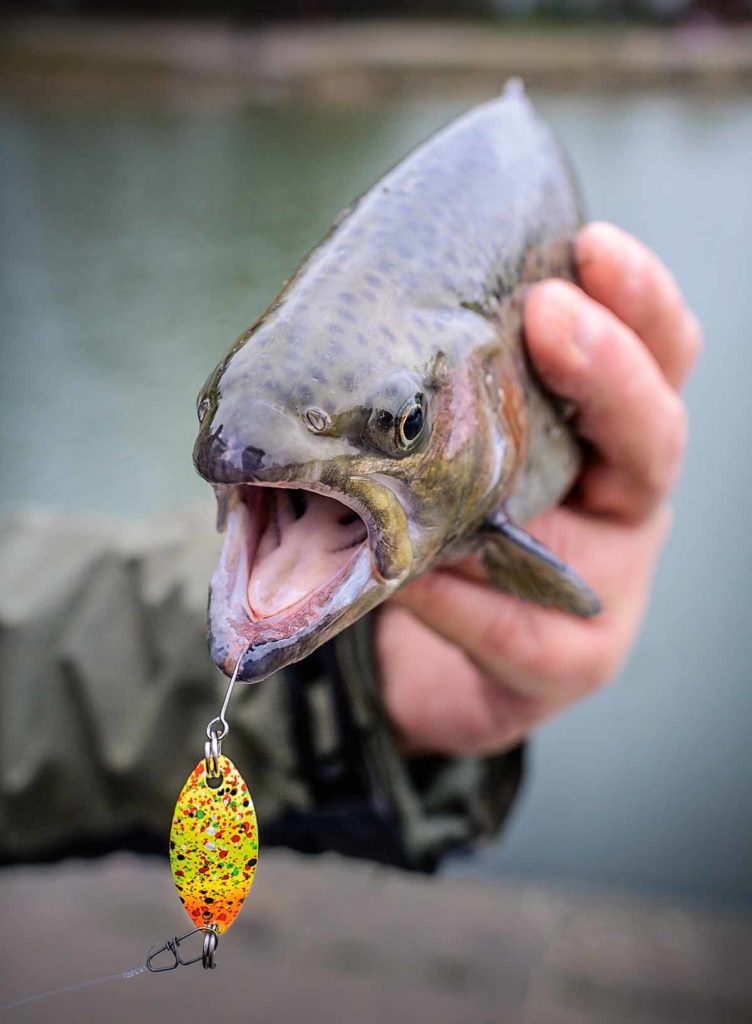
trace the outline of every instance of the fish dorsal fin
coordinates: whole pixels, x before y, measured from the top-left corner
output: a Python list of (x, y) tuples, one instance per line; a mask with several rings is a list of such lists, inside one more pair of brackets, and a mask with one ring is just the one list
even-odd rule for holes
[(508, 79), (505, 84), (501, 95), (505, 98), (511, 98), (518, 99), (526, 96), (524, 80), (518, 76), (513, 76)]
[(494, 513), (484, 524), (481, 530), (483, 561), (490, 582), (499, 589), (521, 599), (583, 617), (592, 617), (600, 611), (601, 605), (597, 596), (573, 571), (542, 544), (522, 529), (511, 523), (503, 513)]

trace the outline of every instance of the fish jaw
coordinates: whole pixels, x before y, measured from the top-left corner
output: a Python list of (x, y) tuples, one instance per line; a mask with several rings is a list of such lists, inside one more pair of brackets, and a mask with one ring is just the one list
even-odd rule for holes
[(211, 655), (217, 666), (229, 676), (240, 658), (239, 680), (254, 683), (293, 661), (303, 658), (336, 633), (390, 595), (411, 572), (411, 554), (405, 514), (395, 495), (384, 485), (349, 477), (349, 494), (320, 482), (294, 481), (217, 485), (226, 524), (225, 542), (211, 582), (208, 621), (208, 638)]
[[(397, 460), (371, 453), (330, 455), (329, 446), (338, 439), (317, 438), (326, 445), (320, 459), (286, 464), (267, 449), (279, 431), (229, 434), (232, 442), (224, 444), (224, 431), (202, 430), (193, 456), (197, 469), (214, 487), (227, 533), (223, 550), (211, 582), (208, 636), (213, 661), (229, 676), (240, 658), (239, 680), (254, 682), (303, 657), (390, 596), (401, 585), (446, 557), (454, 557), (472, 548), (472, 534), (497, 501), (500, 485), (513, 471), (518, 449), (504, 430), (501, 437), (496, 411), (487, 395), (491, 356), (480, 354), (459, 365), (445, 368), (433, 393), (432, 428), (429, 446), (409, 459)], [(294, 505), (302, 496), (307, 503), (305, 512), (296, 519)], [(280, 521), (282, 543), (276, 543), (272, 520)], [(338, 524), (350, 533), (338, 533), (336, 518), (350, 514), (350, 521)]]

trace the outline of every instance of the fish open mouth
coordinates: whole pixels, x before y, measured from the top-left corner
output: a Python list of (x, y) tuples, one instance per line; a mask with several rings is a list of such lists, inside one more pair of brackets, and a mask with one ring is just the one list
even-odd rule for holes
[(322, 633), (366, 589), (373, 576), (368, 527), (364, 515), (335, 497), (296, 486), (255, 484), (224, 485), (219, 503), (226, 506), (226, 536), (220, 560), (212, 580), (209, 616), (209, 640), (214, 660), (228, 675), (243, 652), (247, 651), (238, 678), (258, 679), (298, 655), (289, 651), (312, 633)]

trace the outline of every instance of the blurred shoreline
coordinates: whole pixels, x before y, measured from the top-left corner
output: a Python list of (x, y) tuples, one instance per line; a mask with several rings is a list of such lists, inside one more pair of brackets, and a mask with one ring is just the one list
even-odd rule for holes
[[(442, 874), (426, 879), (331, 856), (305, 858), (274, 850), (266, 852), (247, 908), (219, 949), (220, 971), (210, 975), (196, 969), (122, 985), (92, 987), (24, 1008), (22, 1020), (28, 1023), (78, 1024), (84, 1020), (148, 1021), (154, 1018), (155, 991), (164, 995), (163, 1020), (200, 1019), (273, 1021), (277, 1024), (342, 1020), (371, 1024), (393, 1021), (439, 1024), (500, 1021), (511, 1024), (747, 1024), (752, 1018), (752, 977), (747, 969), (752, 936), (750, 916), (610, 892), (599, 893), (514, 882), (489, 884)], [(13, 999), (133, 965), (148, 945), (186, 926), (164, 861), (121, 854), (99, 859), (4, 870), (5, 906), (14, 927), (0, 999)], [(62, 930), (86, 938), (86, 944), (61, 942)]]
[(619, 27), (585, 23), (563, 27), (500, 26), (448, 21), (380, 20), (239, 27), (227, 22), (202, 22), (31, 17), (5, 20), (0, 50), (0, 81), (4, 90), (55, 86), (75, 90), (128, 87), (147, 89), (192, 84), (223, 86), (262, 99), (304, 98), (308, 101), (350, 105), (402, 94), (494, 90), (509, 76), (522, 75), (528, 85), (566, 88), (672, 86), (720, 89), (747, 87), (752, 80), (752, 26), (730, 26), (700, 21), (671, 28), (637, 26)]

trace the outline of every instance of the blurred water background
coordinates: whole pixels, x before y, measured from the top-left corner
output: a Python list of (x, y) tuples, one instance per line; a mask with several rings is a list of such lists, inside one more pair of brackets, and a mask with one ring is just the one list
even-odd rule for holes
[[(7, 93), (0, 102), (4, 154), (0, 168), (2, 365), (0, 376), (0, 490), (3, 510), (30, 502), (78, 513), (133, 517), (208, 496), (190, 463), (197, 389), (233, 338), (252, 321), (343, 206), (422, 138), (490, 90), (331, 105), (179, 90), (149, 96), (123, 89), (113, 98), (51, 88)], [(581, 177), (591, 216), (615, 221), (647, 241), (670, 265), (707, 330), (706, 354), (689, 390), (693, 440), (676, 503), (676, 528), (659, 570), (649, 620), (619, 683), (552, 722), (534, 738), (528, 788), (501, 843), (453, 866), (455, 871), (661, 892), (727, 905), (752, 904), (752, 762), (750, 758), (752, 595), (752, 546), (749, 539), (752, 346), (749, 244), (752, 237), (752, 106), (748, 92), (664, 89), (532, 89), (534, 99), (569, 148)]]

